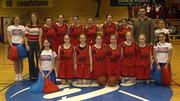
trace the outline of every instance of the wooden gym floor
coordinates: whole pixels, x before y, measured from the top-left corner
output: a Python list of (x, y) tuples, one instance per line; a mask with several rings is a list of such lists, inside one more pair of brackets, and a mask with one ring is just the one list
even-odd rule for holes
[[(6, 44), (0, 43), (0, 101), (5, 101), (5, 95), (6, 91), (11, 84), (13, 84), (15, 75), (14, 72), (13, 66), (13, 62), (7, 59), (7, 53), (8, 45)], [(174, 40), (172, 41), (173, 45), (173, 55), (171, 63), (172, 65), (173, 80), (178, 83), (180, 84), (180, 67), (179, 69), (180, 63), (180, 40)], [(176, 86), (178, 85), (172, 84), (171, 89), (172, 87), (173, 93), (172, 101), (179, 101), (180, 97), (180, 87)], [(27, 59), (25, 59), (24, 64), (24, 69), (23, 76), (26, 76), (28, 73), (28, 64)]]

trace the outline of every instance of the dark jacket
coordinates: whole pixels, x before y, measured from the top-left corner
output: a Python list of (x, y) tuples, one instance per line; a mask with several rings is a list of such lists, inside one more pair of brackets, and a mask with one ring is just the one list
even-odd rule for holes
[(138, 42), (139, 35), (141, 34), (145, 34), (146, 35), (146, 39), (147, 43), (149, 43), (154, 40), (154, 29), (155, 31), (154, 27), (154, 23), (152, 19), (147, 17), (144, 18), (144, 20), (140, 20), (142, 19), (139, 17), (134, 21), (133, 26), (133, 34), (135, 42)]

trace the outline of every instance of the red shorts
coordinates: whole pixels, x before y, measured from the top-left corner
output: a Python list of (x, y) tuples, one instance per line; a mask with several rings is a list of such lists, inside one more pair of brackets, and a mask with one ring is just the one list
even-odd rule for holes
[(58, 73), (58, 77), (61, 79), (71, 79), (75, 78), (75, 73), (73, 65), (73, 63), (60, 63), (59, 66)]
[(136, 67), (135, 65), (129, 66), (122, 65), (121, 76), (124, 77), (135, 77)]
[(90, 65), (88, 64), (77, 64), (76, 73), (76, 77), (79, 79), (90, 79), (92, 77), (92, 73), (90, 71)]
[(137, 66), (136, 69), (136, 79), (139, 80), (146, 80), (150, 79), (151, 71), (150, 65), (148, 66)]

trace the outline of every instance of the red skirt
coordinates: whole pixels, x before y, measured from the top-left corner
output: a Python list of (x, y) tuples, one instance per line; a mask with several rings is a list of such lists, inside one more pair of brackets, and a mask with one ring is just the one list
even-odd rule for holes
[(106, 71), (107, 77), (114, 76), (117, 78), (119, 78), (120, 74), (120, 68), (119, 63), (109, 63), (108, 62)]
[(151, 73), (151, 69), (150, 65), (146, 65), (148, 66), (137, 66), (136, 69), (136, 79), (139, 80), (149, 80), (150, 78)]
[(69, 62), (65, 63), (63, 62), (62, 64), (60, 61), (58, 72), (58, 77), (61, 79), (71, 79), (75, 78), (75, 73), (73, 63), (67, 63)]
[(122, 65), (122, 69), (121, 74), (122, 77), (135, 77), (136, 67), (135, 65), (129, 65), (131, 66), (126, 65)]
[(77, 64), (76, 73), (76, 77), (79, 79), (90, 79), (92, 76), (92, 74), (90, 70), (90, 65), (88, 64)]
[(98, 62), (94, 62), (93, 69), (93, 77), (94, 79), (98, 79), (98, 77), (103, 76), (107, 75), (106, 74), (106, 69), (105, 62), (101, 61), (103, 62), (99, 61)]

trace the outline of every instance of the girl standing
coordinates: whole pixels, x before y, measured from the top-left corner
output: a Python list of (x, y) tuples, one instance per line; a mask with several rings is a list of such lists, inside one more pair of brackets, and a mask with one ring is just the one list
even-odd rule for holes
[(54, 52), (56, 48), (55, 44), (56, 32), (53, 24), (52, 19), (51, 17), (47, 17), (45, 20), (45, 23), (42, 27), (42, 34), (40, 34), (40, 37), (41, 41), (40, 39), (41, 45), (40, 47), (42, 48), (43, 43), (45, 39), (48, 39), (50, 41), (52, 48), (52, 49)]
[(105, 24), (103, 26), (103, 43), (107, 45), (109, 45), (110, 41), (110, 37), (111, 35), (116, 33), (116, 26), (112, 21), (112, 15), (108, 14), (110, 15), (107, 15)]
[[(10, 47), (12, 46), (16, 46), (20, 44), (24, 44), (25, 31), (25, 27), (21, 25), (20, 24), (20, 17), (18, 16), (14, 16), (12, 19), (12, 25), (8, 26), (7, 30), (8, 34), (8, 39)], [(15, 81), (21, 81), (22, 79), (23, 65), (23, 61), (22, 59), (18, 59), (14, 61), (14, 68), (16, 75)]]
[(133, 40), (131, 32), (127, 32), (125, 38), (126, 36), (126, 42), (125, 40), (122, 44), (122, 52), (123, 56), (122, 63), (122, 70), (121, 74), (122, 78), (121, 77), (121, 82), (124, 83), (126, 79), (125, 79), (126, 77), (130, 78), (130, 82), (133, 83), (135, 82), (135, 78), (136, 64), (136, 54), (135, 49), (136, 45), (135, 44), (132, 40)]
[(151, 74), (151, 46), (147, 44), (146, 45), (145, 39), (145, 35), (143, 34), (142, 33), (139, 37), (139, 44), (136, 48), (137, 61), (136, 65), (137, 63), (136, 67), (137, 65), (136, 70), (136, 78), (137, 82), (146, 81), (146, 83), (150, 83), (149, 82)]
[[(102, 77), (106, 77), (106, 46), (102, 44), (102, 37), (101, 35), (97, 35), (95, 40), (96, 42), (92, 47), (92, 52), (93, 68), (93, 78), (96, 80), (98, 80)], [(105, 85), (104, 83), (103, 85)]]
[(64, 15), (59, 15), (58, 20), (59, 21), (55, 23), (56, 36), (55, 39), (56, 44), (55, 45), (55, 50), (57, 54), (58, 52), (58, 46), (63, 44), (65, 42), (63, 42), (65, 34), (66, 34), (68, 29), (67, 25), (64, 21)]
[(170, 62), (172, 57), (172, 45), (169, 41), (168, 34), (166, 34), (162, 32), (163, 33), (159, 33), (158, 38), (156, 45), (154, 45), (154, 49), (153, 54), (155, 62), (155, 66), (154, 64), (155, 67), (153, 67), (153, 71), (154, 70), (156, 69), (160, 71), (162, 68), (167, 68), (171, 74)]
[(70, 84), (72, 83), (72, 79), (76, 78), (75, 77), (74, 64), (75, 66), (74, 61), (74, 47), (70, 42), (70, 38), (68, 34), (67, 33), (64, 37), (64, 44), (59, 46), (58, 53), (59, 63), (58, 76), (61, 80), (63, 85), (64, 84)]
[(71, 38), (71, 44), (73, 44), (75, 46), (79, 45), (80, 41), (79, 43), (79, 37), (82, 32), (83, 34), (83, 27), (84, 26), (80, 25), (79, 21), (79, 17), (78, 16), (74, 16), (72, 20), (73, 20), (73, 22), (70, 26), (69, 31)]
[(77, 45), (75, 50), (76, 52), (75, 56), (76, 58), (76, 63), (75, 67), (76, 71), (76, 76), (78, 79), (78, 84), (89, 84), (90, 82), (90, 78), (91, 80), (92, 75), (91, 73), (93, 68), (92, 67), (92, 60), (91, 45), (90, 47), (87, 43), (86, 45), (86, 38), (85, 34), (81, 34), (80, 37), (80, 44), (78, 46)]
[(93, 18), (88, 18), (87, 23), (87, 24), (84, 29), (84, 33), (86, 34), (87, 38), (87, 42), (90, 46), (91, 45), (95, 44), (95, 40), (97, 32), (97, 27), (94, 23), (94, 22)]
[(125, 35), (127, 32), (132, 30), (132, 29), (128, 24), (128, 22), (126, 18), (122, 18), (120, 22), (119, 24), (118, 22), (117, 29), (118, 39), (118, 43), (121, 43), (125, 41)]
[[(110, 37), (110, 43), (107, 47), (106, 50), (107, 54), (106, 52), (107, 56), (106, 55), (107, 63), (107, 67), (106, 72), (108, 84), (110, 86), (114, 86), (116, 85), (118, 80), (119, 80), (120, 74), (120, 67), (119, 63), (120, 65), (121, 50), (120, 45), (117, 44), (117, 36), (114, 34), (113, 33)], [(116, 80), (111, 80), (113, 78)]]
[[(40, 21), (39, 17), (37, 13), (33, 12), (30, 16), (29, 22), (26, 26), (26, 34), (25, 32), (27, 39), (26, 44), (26, 48), (29, 53), (28, 59), (29, 65), (29, 76), (30, 80), (36, 80), (38, 76), (38, 60), (40, 49), (41, 43), (39, 37), (40, 39), (39, 35), (42, 34), (42, 30), (40, 25)], [(36, 59), (36, 63), (34, 59), (34, 54), (35, 54)]]

